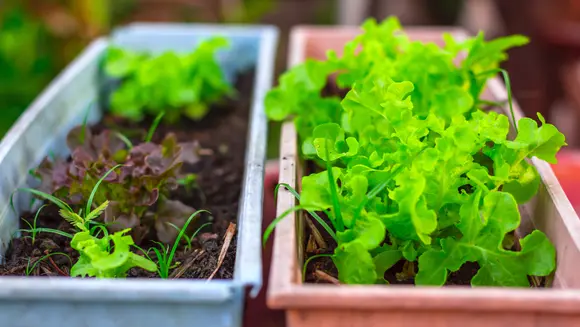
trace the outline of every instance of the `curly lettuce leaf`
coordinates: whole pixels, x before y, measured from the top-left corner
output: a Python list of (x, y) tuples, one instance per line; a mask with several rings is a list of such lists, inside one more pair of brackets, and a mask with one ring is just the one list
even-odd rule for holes
[(469, 201), (461, 207), (461, 220), (458, 226), (462, 233), (461, 239), (447, 238), (441, 240), (441, 248), (429, 250), (419, 257), (419, 271), (414, 282), (420, 285), (444, 285), (449, 272), (457, 271), (467, 261), (477, 262), (480, 268), (472, 280), (472, 286), (512, 286), (529, 287), (528, 275), (541, 276), (548, 276), (555, 269), (555, 248), (543, 233), (539, 231), (535, 231), (521, 240), (521, 251), (512, 251), (503, 249), (503, 241), (507, 233), (514, 231), (519, 226), (520, 217), (516, 201), (509, 193), (494, 191), (483, 198), (483, 205), (480, 211), (481, 191), (477, 191)]
[(153, 262), (130, 251), (130, 247), (134, 245), (132, 237), (125, 234), (130, 230), (126, 229), (100, 238), (91, 235), (88, 231), (76, 233), (71, 241), (71, 247), (80, 253), (79, 259), (71, 269), (71, 277), (81, 276), (82, 277), (115, 278), (126, 277), (129, 270), (135, 267), (141, 268), (153, 272), (157, 270), (157, 265)]
[(398, 212), (381, 216), (382, 220), (390, 234), (404, 240), (419, 240), (426, 244), (431, 244), (431, 239), (430, 234), (435, 231), (437, 224), (437, 217), (435, 212), (429, 209), (424, 196), (422, 195), (426, 186), (426, 182), (424, 177), (416, 171), (410, 170), (406, 170), (395, 178), (396, 182), (399, 187), (390, 193), (390, 198), (398, 204)]
[(201, 42), (197, 48), (188, 54), (179, 54), (169, 51), (157, 55), (130, 51), (114, 47), (108, 50), (104, 65), (105, 74), (113, 78), (121, 79), (121, 84), (112, 94), (110, 98), (110, 109), (112, 114), (135, 121), (141, 121), (147, 116), (157, 116), (160, 112), (165, 112), (164, 119), (172, 123), (178, 121), (180, 117), (184, 116), (194, 120), (200, 120), (206, 116), (209, 111), (210, 106), (234, 94), (234, 90), (227, 80), (223, 71), (216, 58), (219, 50), (228, 46), (230, 41), (222, 37), (214, 37)]
[(357, 139), (353, 137), (349, 137), (345, 139), (345, 134), (343, 129), (337, 123), (328, 123), (319, 125), (314, 129), (312, 139), (312, 145), (314, 148), (318, 157), (325, 161), (334, 161), (343, 157), (350, 157), (355, 156), (358, 152), (359, 145)]

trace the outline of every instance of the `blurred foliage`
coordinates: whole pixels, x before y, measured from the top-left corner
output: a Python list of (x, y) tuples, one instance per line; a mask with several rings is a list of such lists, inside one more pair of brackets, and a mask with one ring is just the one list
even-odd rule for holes
[[(130, 21), (133, 16), (143, 10), (150, 9), (138, 0), (0, 0), (0, 138), (4, 135), (13, 123), (30, 103), (55, 76), (95, 37), (106, 34), (116, 25)], [(177, 14), (173, 19), (177, 21), (209, 21), (225, 23), (258, 23), (268, 14), (276, 10), (280, 0), (192, 0), (179, 6), (172, 2), (164, 0), (157, 0), (159, 4), (176, 9)], [(320, 19), (327, 21), (332, 10), (319, 12)], [(211, 13), (203, 12), (209, 9)]]
[[(95, 37), (108, 33), (113, 26), (125, 21), (129, 14), (138, 9), (138, 0), (3, 0), (0, 9), (0, 136), (4, 135), (21, 113), (48, 83)], [(217, 4), (218, 14), (217, 21), (232, 23), (249, 23), (258, 21), (275, 7), (277, 0), (199, 0), (213, 6)], [(176, 17), (177, 21), (185, 17)]]
[(434, 20), (434, 24), (448, 26), (456, 23), (465, 2), (464, 0), (440, 0), (436, 1), (424, 0), (425, 5), (427, 9), (430, 13)]
[(222, 21), (226, 23), (253, 23), (258, 21), (265, 15), (270, 12), (275, 8), (276, 2), (275, 0), (238, 0), (236, 1), (222, 1)]
[(54, 69), (47, 50), (47, 46), (42, 41), (46, 39), (46, 32), (38, 22), (28, 19), (22, 9), (16, 8), (3, 14), (0, 23), (0, 97), (2, 105), (2, 115), (0, 119), (0, 134), (4, 134), (19, 115), (23, 107), (33, 98), (36, 91), (41, 88), (50, 78), (49, 73)]
[(96, 36), (107, 33), (112, 25), (125, 14), (134, 0), (44, 0), (40, 2), (36, 0), (4, 0), (0, 11), (0, 136), (4, 135), (21, 113), (58, 72), (79, 53), (85, 45)]

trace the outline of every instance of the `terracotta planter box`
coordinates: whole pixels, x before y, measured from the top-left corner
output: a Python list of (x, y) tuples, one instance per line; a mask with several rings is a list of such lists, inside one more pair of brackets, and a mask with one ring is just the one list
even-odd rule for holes
[[(535, 199), (521, 208), (522, 222), (517, 234), (526, 235), (534, 228), (544, 231), (557, 248), (557, 269), (554, 277), (553, 288), (545, 289), (487, 288), (390, 286), (381, 285), (367, 286), (340, 286), (302, 283), (301, 271), (303, 260), (303, 219), (298, 215), (290, 216), (278, 224), (275, 235), (270, 284), (268, 291), (268, 303), (271, 308), (286, 310), (287, 326), (333, 326), (406, 326), (429, 327), (437, 326), (458, 327), (516, 326), (520, 327), (543, 326), (557, 327), (580, 326), (580, 289), (580, 274), (578, 270), (580, 263), (580, 221), (548, 163), (534, 158), (533, 162), (542, 178), (543, 183)], [(324, 28), (298, 27), (292, 31), (289, 64), (293, 65), (307, 58), (324, 58), (327, 49), (337, 50), (358, 33), (358, 28)], [(282, 127), (280, 183), (287, 183), (296, 188), (302, 174), (298, 151), (296, 131), (292, 122), (288, 122)], [(414, 39), (440, 42), (442, 29), (408, 28), (407, 33)], [(507, 93), (501, 81), (497, 77), (488, 83), (487, 96), (499, 100), (507, 99)], [(278, 197), (277, 208), (278, 215), (295, 205), (295, 199), (287, 190), (281, 190)], [(467, 36), (463, 30), (450, 30), (458, 37)], [(516, 104), (516, 120), (523, 116)]]

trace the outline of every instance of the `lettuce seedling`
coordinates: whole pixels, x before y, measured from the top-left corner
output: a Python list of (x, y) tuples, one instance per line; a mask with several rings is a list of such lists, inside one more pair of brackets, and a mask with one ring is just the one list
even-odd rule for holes
[[(136, 239), (140, 240), (151, 228), (155, 228), (159, 241), (169, 242), (178, 234), (168, 223), (181, 227), (189, 216), (195, 210), (178, 201), (167, 199), (170, 192), (178, 187), (177, 181), (181, 176), (180, 169), (183, 163), (196, 163), (199, 159), (197, 155), (198, 147), (197, 143), (178, 143), (174, 134), (168, 134), (161, 144), (143, 143), (129, 149), (126, 144), (113, 133), (107, 130), (95, 135), (87, 127), (77, 127), (68, 134), (67, 143), (72, 152), (70, 161), (45, 159), (35, 173), (41, 180), (40, 191), (52, 194), (57, 198), (66, 199), (68, 203), (74, 207), (80, 207), (90, 199), (96, 203), (110, 202), (104, 211), (103, 221), (113, 232), (131, 228)], [(94, 193), (95, 184), (107, 173), (103, 183)]]
[(210, 106), (233, 94), (233, 89), (226, 79), (224, 73), (215, 57), (218, 50), (228, 46), (228, 40), (221, 37), (216, 37), (201, 42), (195, 50), (188, 54), (182, 55), (170, 51), (157, 55), (134, 52), (114, 47), (109, 49), (105, 61), (104, 71), (108, 76), (121, 79), (121, 85), (112, 95), (110, 101), (110, 109), (113, 114), (136, 121), (140, 121), (146, 116), (156, 116), (161, 112), (165, 112), (165, 118), (168, 122), (175, 123), (182, 115), (194, 120), (200, 120), (207, 115)]
[[(510, 122), (506, 115), (481, 110), (481, 95), (488, 79), (498, 72), (498, 64), (507, 57), (505, 50), (527, 43), (525, 36), (513, 36), (486, 42), (482, 35), (460, 42), (445, 34), (446, 45), (442, 48), (434, 44), (410, 41), (394, 17), (379, 24), (370, 19), (363, 26), (364, 33), (345, 45), (342, 58), (331, 51), (325, 61), (308, 61), (286, 72), (277, 87), (266, 96), (266, 111), (271, 120), (293, 118), (302, 144), (302, 155), (319, 163), (324, 170), (302, 177), (300, 205), (292, 210), (323, 211), (328, 218), (334, 233), (330, 233), (338, 244), (332, 257), (338, 270), (340, 282), (351, 284), (385, 283), (384, 273), (402, 259), (410, 262), (402, 277), (414, 277), (415, 283), (423, 285), (444, 285), (450, 272), (458, 271), (465, 262), (477, 262), (480, 268), (470, 283), (475, 286), (529, 286), (528, 276), (548, 276), (555, 268), (555, 248), (543, 232), (535, 231), (520, 240), (521, 251), (504, 247), (504, 241), (520, 224), (518, 205), (529, 201), (536, 193), (540, 184), (539, 174), (527, 159), (535, 157), (555, 164), (557, 150), (566, 145), (564, 135), (538, 115), (541, 125), (527, 117), (517, 122), (515, 139), (508, 137)], [(338, 106), (335, 98), (323, 98), (322, 89), (331, 73), (336, 73), (336, 84), (348, 91)], [(330, 111), (322, 102), (335, 102)], [(466, 54), (462, 61), (457, 61), (462, 52)]]
[(78, 232), (74, 236), (71, 242), (71, 247), (79, 252), (80, 256), (78, 260), (72, 267), (70, 273), (71, 277), (79, 276), (84, 277), (111, 278), (122, 278), (127, 276), (127, 272), (134, 267), (138, 267), (154, 273), (157, 269), (157, 265), (152, 261), (144, 257), (131, 252), (130, 249), (134, 244), (132, 237), (125, 234), (131, 230), (129, 228), (110, 235), (105, 235), (101, 238), (93, 236), (87, 231)]
[[(71, 238), (71, 247), (79, 252), (79, 259), (71, 268), (71, 276), (106, 278), (126, 277), (128, 269), (139, 267), (153, 272), (157, 270), (157, 265), (149, 259), (130, 252), (130, 247), (135, 245), (131, 236), (124, 235), (132, 229), (128, 228), (110, 235), (107, 229), (101, 224), (96, 222), (97, 218), (108, 209), (110, 202), (107, 200), (93, 209), (93, 201), (104, 180), (113, 173), (121, 165), (116, 165), (99, 178), (93, 187), (86, 203), (86, 210), (80, 209), (77, 213), (64, 201), (50, 194), (35, 189), (23, 188), (16, 191), (25, 191), (50, 202), (60, 208), (59, 215), (65, 220), (77, 231), (73, 236), (63, 231), (44, 228), (36, 228), (36, 219), (42, 207), (38, 210), (33, 227), (30, 231), (34, 235), (38, 232), (48, 232)], [(30, 258), (26, 271), (27, 276), (33, 270), (37, 263), (56, 254), (62, 254), (72, 259), (62, 252), (48, 254), (30, 266)], [(105, 236), (97, 237), (101, 230)], [(193, 218), (189, 217), (188, 222)], [(110, 246), (113, 241), (113, 247)]]

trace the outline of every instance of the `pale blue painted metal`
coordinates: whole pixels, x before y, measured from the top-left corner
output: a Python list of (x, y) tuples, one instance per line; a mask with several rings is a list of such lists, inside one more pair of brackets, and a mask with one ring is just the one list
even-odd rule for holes
[(68, 155), (64, 137), (72, 127), (81, 123), (87, 113), (87, 108), (94, 105), (88, 116), (89, 122), (97, 122), (102, 115), (101, 109), (106, 88), (110, 83), (103, 78), (100, 69), (101, 59), (108, 46), (113, 44), (130, 49), (157, 52), (168, 50), (183, 52), (190, 51), (203, 39), (220, 34), (230, 40), (231, 47), (218, 53), (219, 60), (229, 79), (245, 69), (256, 68), (249, 130), (247, 138), (246, 166), (238, 219), (237, 257), (233, 280), (214, 280), (209, 282), (197, 280), (160, 280), (156, 279), (106, 280), (60, 278), (0, 277), (0, 326), (23, 327), (53, 326), (122, 327), (130, 326), (149, 327), (180, 327), (187, 326), (224, 327), (241, 325), (244, 296), (248, 287), (254, 296), (261, 287), (261, 232), (263, 181), (267, 126), (263, 108), (263, 97), (271, 86), (278, 33), (272, 26), (239, 26), (192, 24), (138, 24), (127, 25), (115, 31), (110, 38), (97, 39), (72, 63), (66, 68), (30, 106), (0, 143), (0, 260), (18, 227), (18, 214), (29, 205), (30, 197), (25, 193), (17, 193), (14, 197), (15, 213), (10, 206), (10, 196), (18, 187), (31, 186), (34, 182), (28, 175), (29, 169), (34, 168), (49, 152), (61, 156)]

